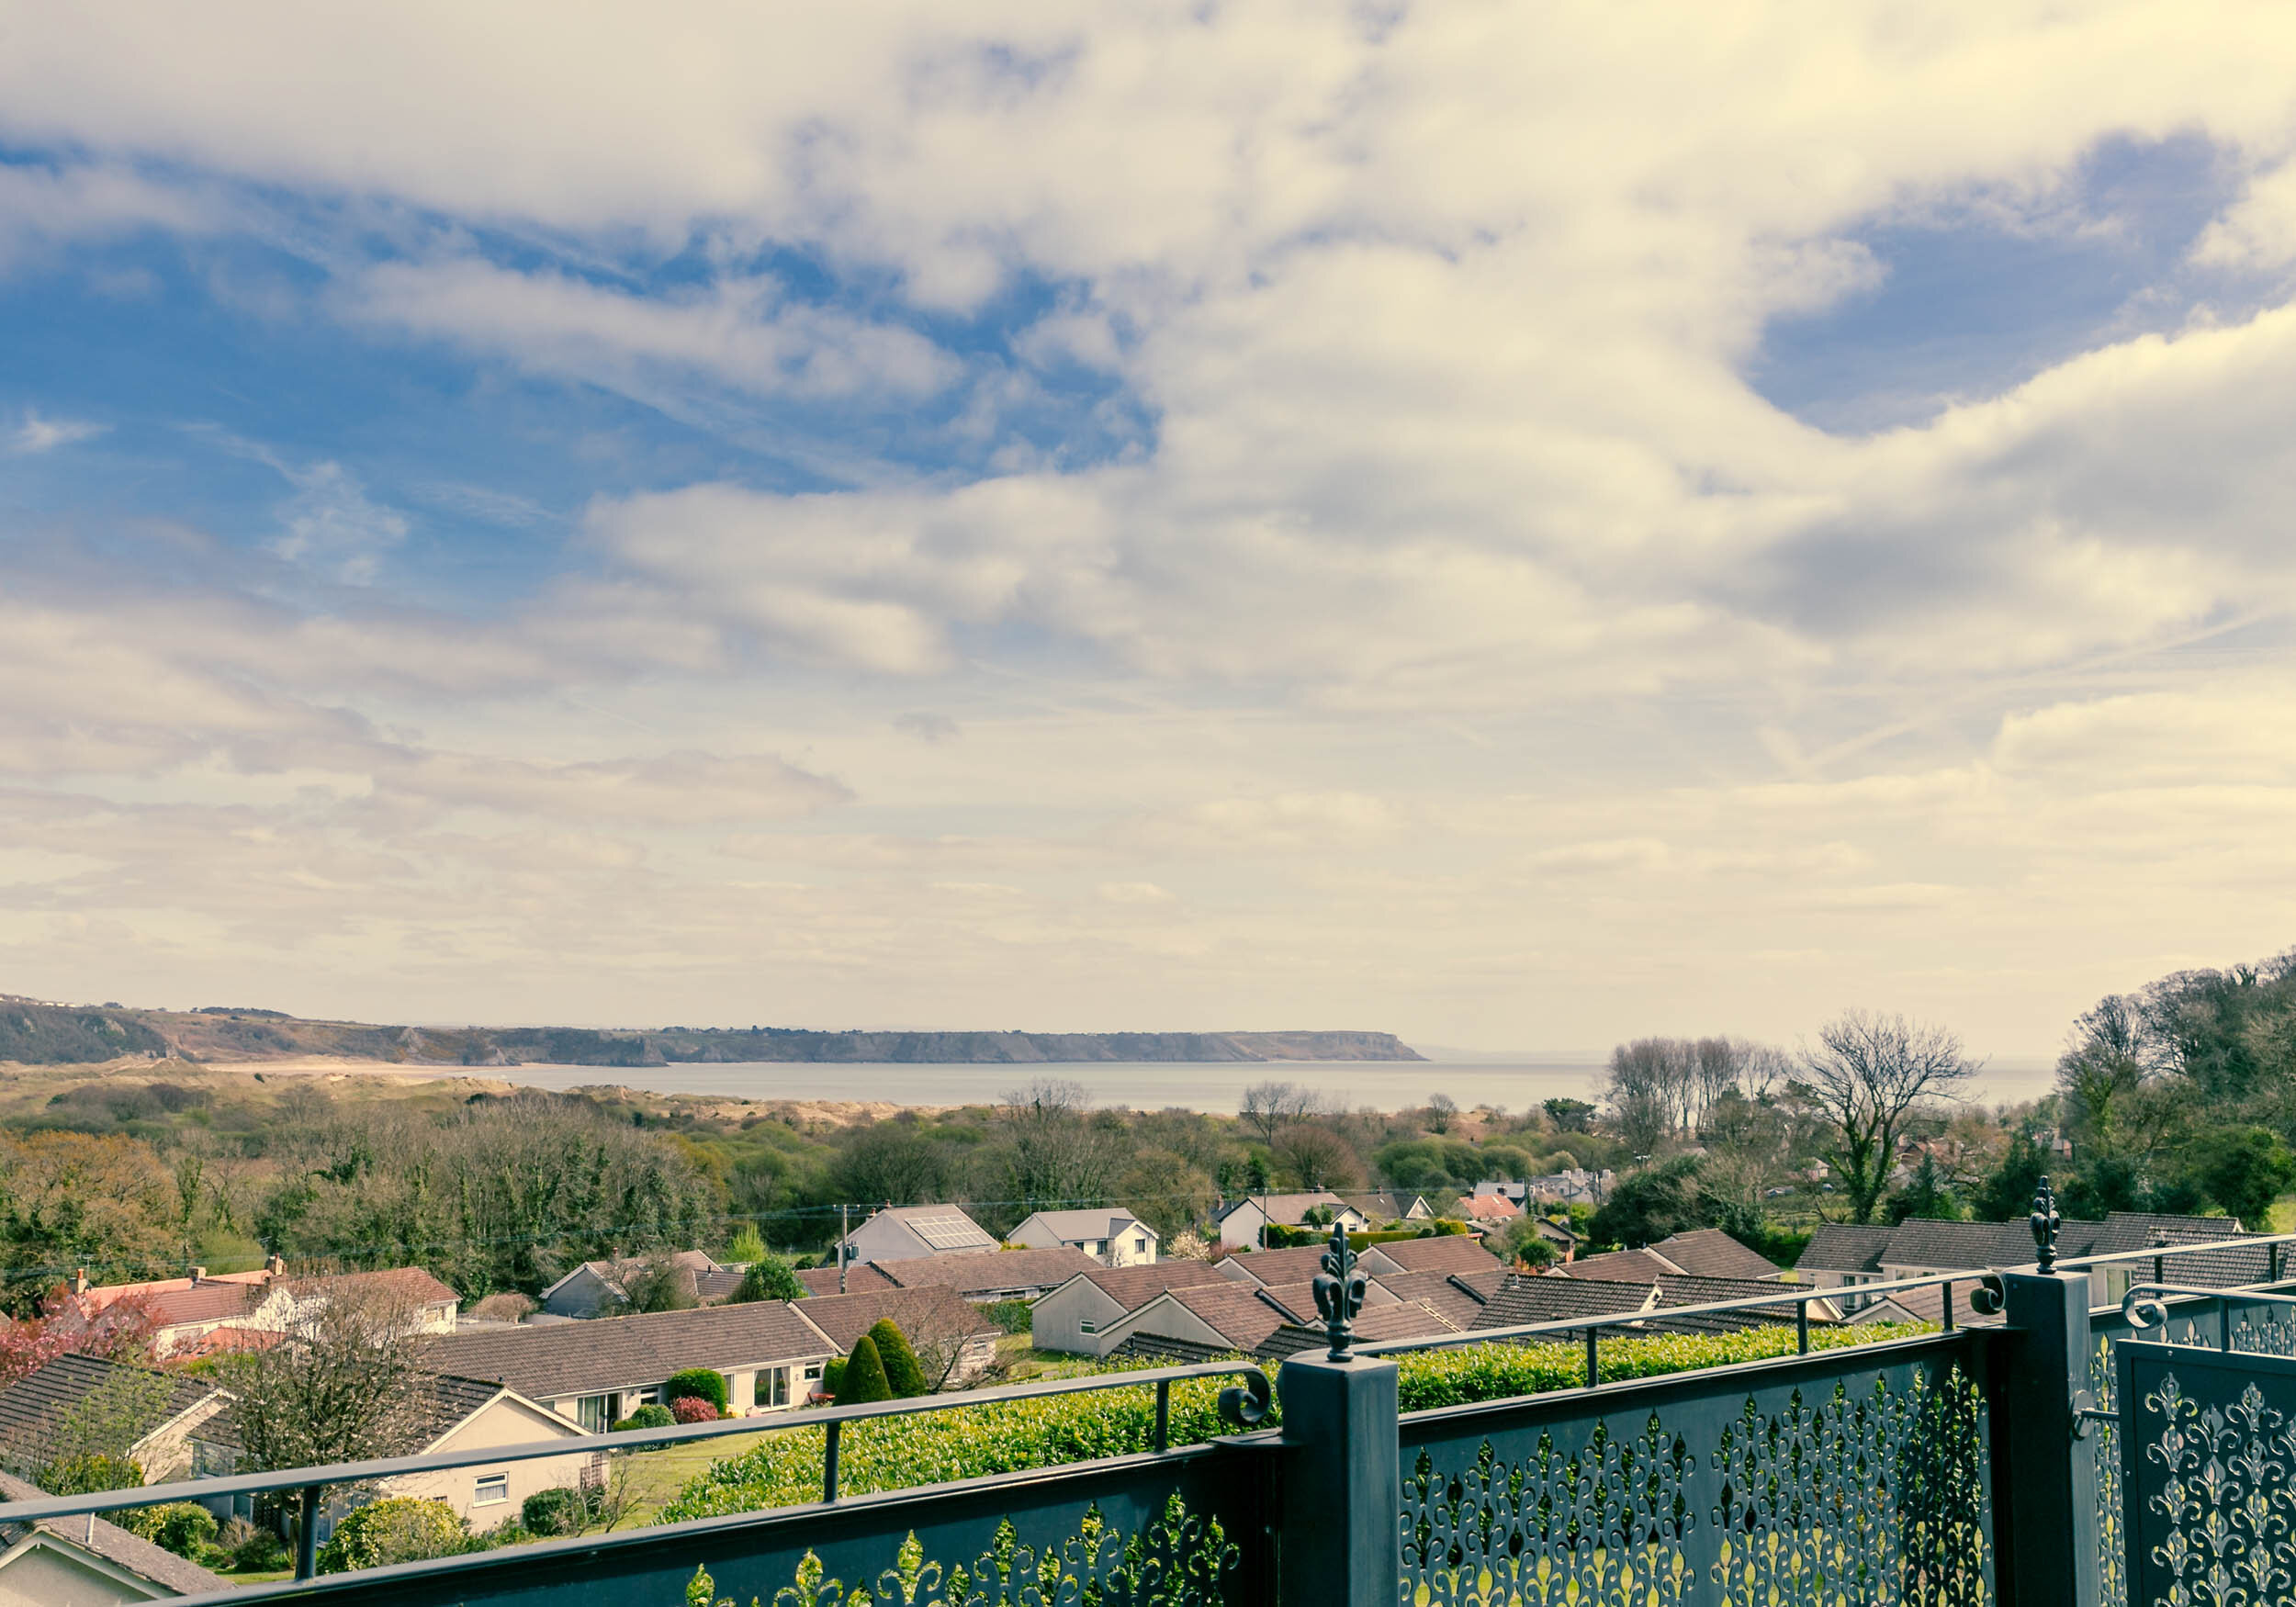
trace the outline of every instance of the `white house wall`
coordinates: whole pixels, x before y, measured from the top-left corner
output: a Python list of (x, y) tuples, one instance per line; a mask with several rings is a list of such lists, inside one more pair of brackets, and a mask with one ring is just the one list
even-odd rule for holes
[[(1037, 1349), (1104, 1357), (1113, 1343), (1107, 1331), (1126, 1314), (1119, 1302), (1088, 1280), (1079, 1277), (1037, 1300), (1031, 1309), (1031, 1343)], [(1094, 1334), (1084, 1333), (1082, 1323), (1093, 1321), (1098, 1330)]]

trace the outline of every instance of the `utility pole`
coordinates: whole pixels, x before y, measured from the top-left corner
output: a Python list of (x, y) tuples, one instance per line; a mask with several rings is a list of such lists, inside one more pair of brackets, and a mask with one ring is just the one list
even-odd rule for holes
[(840, 1295), (847, 1292), (847, 1268), (850, 1256), (850, 1245), (849, 1206), (840, 1203), (840, 1236), (837, 1248), (839, 1278), (838, 1290)]

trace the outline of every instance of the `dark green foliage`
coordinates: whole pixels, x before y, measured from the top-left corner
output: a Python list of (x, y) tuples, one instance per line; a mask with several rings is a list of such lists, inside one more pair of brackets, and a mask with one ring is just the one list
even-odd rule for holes
[(694, 1398), (706, 1400), (722, 1415), (729, 1399), (726, 1379), (715, 1370), (705, 1368), (689, 1368), (672, 1374), (663, 1386), (664, 1404), (671, 1404), (681, 1398)]
[(289, 1567), (290, 1557), (286, 1542), (277, 1534), (235, 1518), (219, 1537), (230, 1556), (232, 1569), (242, 1572), (273, 1572)]
[(610, 1432), (617, 1432), (671, 1427), (676, 1425), (676, 1419), (670, 1408), (659, 1403), (648, 1402), (636, 1409), (629, 1416), (610, 1423)]
[(1032, 1304), (1026, 1299), (1012, 1299), (996, 1302), (983, 1308), (984, 1314), (1006, 1334), (1030, 1333), (1032, 1326)]
[(472, 1547), (467, 1523), (442, 1500), (412, 1498), (385, 1498), (354, 1509), (337, 1524), (331, 1539), (319, 1549), (318, 1570), (322, 1575), (456, 1555)]
[(2278, 1136), (2261, 1128), (2250, 1126), (2226, 1129), (2212, 1133), (2205, 1143), (2196, 1145), (2196, 1160), (2190, 1170), (2191, 1179), (2211, 1201), (2254, 1231), (2268, 1227), (2269, 1211), (2278, 1195), (2296, 1181), (2296, 1162)]
[(737, 1290), (731, 1298), (735, 1304), (771, 1299), (793, 1301), (806, 1298), (807, 1291), (786, 1259), (767, 1251), (749, 1264)]
[(915, 1352), (898, 1326), (888, 1317), (874, 1322), (866, 1337), (873, 1343), (884, 1371), (888, 1387), (895, 1399), (914, 1398), (929, 1393), (929, 1387)]
[(872, 1338), (866, 1333), (856, 1342), (843, 1372), (837, 1393), (837, 1403), (840, 1406), (864, 1404), (893, 1399), (893, 1395), (880, 1354)]
[(1542, 1108), (1559, 1131), (1570, 1133), (1591, 1132), (1593, 1119), (1597, 1113), (1597, 1107), (1586, 1101), (1566, 1097), (1558, 1097), (1546, 1100)]
[(1885, 1215), (1892, 1226), (1910, 1219), (1946, 1220), (1963, 1220), (1963, 1208), (1933, 1155), (1926, 1152), (1907, 1185), (1888, 1200)]
[(180, 1556), (197, 1562), (216, 1541), (219, 1530), (215, 1518), (203, 1508), (189, 1502), (172, 1502), (140, 1510), (128, 1516), (123, 1527)]
[(2020, 1218), (2029, 1212), (2039, 1181), (2051, 1171), (2051, 1160), (2028, 1129), (2015, 1133), (2001, 1161), (1979, 1186), (1973, 1203), (1976, 1220), (2003, 1221)]
[(580, 1534), (591, 1519), (591, 1503), (583, 1490), (571, 1487), (559, 1487), (540, 1490), (527, 1497), (522, 1504), (519, 1523), (523, 1529), (537, 1536), (563, 1536)]
[(1683, 1231), (1715, 1225), (1702, 1184), (1700, 1157), (1685, 1153), (1632, 1174), (1620, 1180), (1592, 1221), (1589, 1236), (1596, 1243), (1639, 1247)]
[(847, 1360), (842, 1357), (833, 1357), (825, 1363), (820, 1385), (821, 1392), (834, 1399), (838, 1395), (847, 1365)]

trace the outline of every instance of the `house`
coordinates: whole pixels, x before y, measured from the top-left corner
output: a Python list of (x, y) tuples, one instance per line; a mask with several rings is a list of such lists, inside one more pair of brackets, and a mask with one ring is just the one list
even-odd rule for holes
[(810, 1296), (831, 1296), (873, 1288), (884, 1289), (900, 1287), (873, 1264), (850, 1263), (842, 1268), (842, 1287), (840, 1280), (840, 1268), (835, 1264), (801, 1270), (795, 1275)]
[(1220, 1242), (1234, 1249), (1249, 1248), (1262, 1244), (1265, 1229), (1271, 1224), (1293, 1229), (1301, 1226), (1310, 1213), (1331, 1212), (1331, 1219), (1343, 1225), (1351, 1232), (1367, 1231), (1371, 1221), (1367, 1216), (1338, 1195), (1324, 1189), (1304, 1192), (1250, 1195), (1221, 1206), (1214, 1215)]
[(781, 1410), (802, 1403), (816, 1388), (823, 1365), (842, 1350), (786, 1301), (761, 1301), (445, 1336), (423, 1344), (425, 1365), (461, 1377), (494, 1379), (591, 1433), (602, 1432), (641, 1404), (659, 1400), (662, 1387), (672, 1373), (704, 1366), (726, 1376), (729, 1410), (737, 1415)]
[[(1302, 1315), (1270, 1298), (1267, 1290), (1228, 1281), (1175, 1288), (1156, 1295), (1112, 1324), (1106, 1338), (1111, 1354), (1135, 1336), (1184, 1342), (1209, 1355), (1230, 1354), (1249, 1354), (1280, 1327), (1301, 1322)], [(1305, 1316), (1315, 1315), (1311, 1300)], [(1170, 1354), (1151, 1350), (1145, 1354)]]
[(1579, 1204), (1600, 1206), (1615, 1182), (1615, 1174), (1608, 1170), (1595, 1172), (1574, 1168), (1556, 1174), (1541, 1175), (1524, 1180), (1525, 1204), (1535, 1203), (1548, 1206)]
[(1480, 1185), (1477, 1193), (1460, 1197), (1459, 1209), (1464, 1220), (1485, 1228), (1500, 1226), (1522, 1216), (1522, 1208), (1503, 1194), (1482, 1192)]
[(797, 1312), (841, 1353), (850, 1354), (855, 1342), (883, 1319), (893, 1320), (917, 1355), (929, 1384), (941, 1388), (969, 1382), (991, 1365), (1002, 1330), (953, 1291), (938, 1287), (912, 1290), (890, 1287), (808, 1298)]
[(55, 1433), (74, 1409), (103, 1410), (102, 1397), (109, 1390), (147, 1379), (163, 1380), (167, 1391), (155, 1417), (129, 1446), (128, 1456), (142, 1469), (145, 1483), (163, 1483), (219, 1472), (231, 1462), (231, 1437), (214, 1424), (233, 1398), (208, 1380), (84, 1355), (69, 1354), (56, 1358), (0, 1390), (0, 1463), (27, 1469), (38, 1468), (56, 1455)]
[(1469, 1324), (1469, 1331), (1517, 1327), (1573, 1319), (1616, 1316), (1645, 1311), (1656, 1304), (1656, 1283), (1579, 1279), (1511, 1273), (1506, 1275), (1486, 1302), (1480, 1316)]
[(954, 1206), (937, 1204), (883, 1208), (837, 1242), (848, 1260), (862, 1264), (886, 1263), (910, 1259), (995, 1253), (1000, 1242)]
[(1487, 1271), (1463, 1274), (1435, 1270), (1423, 1272), (1382, 1274), (1376, 1278), (1378, 1286), (1401, 1303), (1423, 1304), (1445, 1319), (1457, 1331), (1470, 1330), (1507, 1274), (1495, 1264)]
[(1567, 1221), (1544, 1215), (1533, 1214), (1529, 1219), (1537, 1236), (1553, 1247), (1564, 1260), (1571, 1259), (1584, 1245), (1586, 1236)]
[[(101, 1607), (227, 1591), (232, 1587), (227, 1580), (103, 1519), (91, 1515), (0, 1524), (0, 1607)], [(48, 1493), (20, 1478), (0, 1473), (0, 1500), (34, 1500)]]
[(1664, 1257), (1647, 1249), (1620, 1251), (1579, 1258), (1554, 1270), (1574, 1279), (1622, 1281), (1654, 1285), (1659, 1275), (1681, 1273), (1682, 1269)]
[[(540, 1310), (549, 1315), (587, 1320), (611, 1314), (629, 1304), (628, 1283), (650, 1264), (648, 1258), (636, 1257), (583, 1262), (542, 1291), (538, 1303)], [(721, 1302), (737, 1290), (746, 1269), (743, 1265), (721, 1264), (699, 1250), (676, 1253), (666, 1259), (696, 1304), (706, 1305)]]
[[(579, 1439), (586, 1433), (580, 1424), (498, 1380), (437, 1373), (418, 1386), (419, 1418), (405, 1438), (403, 1455), (429, 1455), (532, 1444), (557, 1438)], [(600, 1454), (586, 1451), (490, 1465), (482, 1464), (385, 1479), (377, 1486), (377, 1496), (431, 1499), (443, 1501), (478, 1530), (490, 1529), (521, 1511), (524, 1499), (546, 1489), (579, 1486), (604, 1465)]]
[(1345, 1202), (1374, 1225), (1432, 1222), (1435, 1214), (1424, 1196), (1407, 1191), (1383, 1191), (1369, 1193), (1348, 1193), (1342, 1196)]
[(1722, 1231), (1712, 1228), (1679, 1232), (1647, 1247), (1650, 1253), (1661, 1256), (1685, 1275), (1747, 1280), (1784, 1279), (1787, 1272)]
[(1223, 1277), (1255, 1287), (1287, 1284), (1312, 1278), (1320, 1271), (1326, 1246), (1320, 1243), (1276, 1250), (1260, 1250), (1224, 1256), (1210, 1265)]
[(315, 1306), (338, 1296), (373, 1294), (402, 1304), (411, 1332), (451, 1333), (456, 1322), (459, 1297), (424, 1269), (413, 1266), (289, 1279), (276, 1255), (264, 1268), (248, 1273), (211, 1275), (196, 1265), (187, 1277), (133, 1285), (90, 1287), (82, 1275), (73, 1288), (102, 1309), (124, 1298), (138, 1297), (153, 1315), (153, 1351), (161, 1358), (197, 1356), (270, 1343), (310, 1317)]
[(1365, 1248), (1358, 1261), (1366, 1274), (1379, 1278), (1389, 1273), (1419, 1273), (1435, 1271), (1472, 1275), (1503, 1270), (1503, 1264), (1478, 1242), (1469, 1236), (1453, 1234), (1372, 1243)]
[(1529, 1197), (1528, 1184), (1504, 1180), (1485, 1180), (1475, 1183), (1471, 1195), (1462, 1197), (1462, 1207), (1476, 1199), (1501, 1199), (1514, 1207), (1518, 1214), (1525, 1207)]
[(1099, 1356), (1108, 1354), (1115, 1342), (1106, 1336), (1117, 1320), (1154, 1297), (1173, 1289), (1228, 1281), (1220, 1265), (1195, 1260), (1168, 1260), (1124, 1267), (1094, 1267), (1078, 1273), (1036, 1300), (1031, 1309), (1031, 1343), (1040, 1350)]
[(1014, 1299), (1034, 1300), (1079, 1273), (1099, 1264), (1081, 1252), (1066, 1246), (1039, 1249), (1009, 1250), (992, 1254), (940, 1256), (897, 1260), (876, 1264), (887, 1278), (902, 1288), (946, 1287), (967, 1300), (985, 1303)]
[[(1853, 1287), (1859, 1284), (2029, 1264), (2035, 1255), (2029, 1224), (2022, 1219), (1998, 1224), (1909, 1219), (1896, 1227), (1821, 1224), (1795, 1265), (1799, 1274), (1822, 1287)], [(2209, 1242), (2244, 1235), (2235, 1219), (2116, 1211), (2101, 1222), (2065, 1219), (2057, 1243), (2064, 1259)], [(2269, 1275), (2269, 1250), (2240, 1247), (2163, 1261), (2169, 1280), (2203, 1287), (2266, 1281)], [(2118, 1302), (2132, 1282), (2150, 1277), (2149, 1265), (2090, 1268), (2092, 1305)]]
[[(1822, 1288), (1849, 1288), (1883, 1280), (1882, 1261), (1895, 1230), (1880, 1225), (1822, 1223), (1816, 1228), (1795, 1266), (1801, 1280)], [(1844, 1309), (1854, 1311), (1864, 1303), (1863, 1297), (1851, 1296), (1841, 1302)]]
[(1097, 1208), (1034, 1212), (1017, 1226), (1008, 1236), (1009, 1243), (1030, 1248), (1067, 1246), (1113, 1267), (1153, 1263), (1157, 1259), (1160, 1235), (1127, 1210)]

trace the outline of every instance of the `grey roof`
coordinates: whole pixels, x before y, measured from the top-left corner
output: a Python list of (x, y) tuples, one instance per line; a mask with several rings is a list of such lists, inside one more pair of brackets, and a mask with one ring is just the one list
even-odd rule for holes
[(1230, 1281), (1212, 1263), (1182, 1258), (1121, 1267), (1096, 1266), (1075, 1275), (1099, 1289), (1127, 1313), (1168, 1289)]
[(1223, 1205), (1215, 1212), (1214, 1221), (1221, 1221), (1246, 1204), (1264, 1206), (1269, 1220), (1278, 1225), (1298, 1226), (1308, 1211), (1322, 1207), (1353, 1209), (1343, 1197), (1328, 1190), (1287, 1193), (1252, 1194)]
[(1719, 1229), (1704, 1229), (1673, 1234), (1649, 1247), (1681, 1268), (1683, 1274), (1699, 1277), (1758, 1279), (1774, 1278), (1784, 1270)]
[(1649, 1249), (1618, 1251), (1577, 1258), (1560, 1264), (1556, 1270), (1570, 1278), (1651, 1283), (1660, 1275), (1679, 1273), (1683, 1269)]
[[(2181, 1216), (2154, 1213), (2115, 1212), (2110, 1214), (2089, 1254), (2140, 1251), (2165, 1241), (2167, 1245), (2205, 1243), (2243, 1235), (2235, 1219)], [(2162, 1258), (2162, 1281), (2202, 1287), (2223, 1287), (2267, 1282), (2271, 1275), (2269, 1246), (2236, 1247)], [(2133, 1264), (2149, 1279), (2151, 1269), (2148, 1260)]]
[(1133, 1332), (1109, 1352), (1110, 1359), (1144, 1361), (1165, 1365), (1193, 1365), (1238, 1354), (1234, 1348), (1150, 1333)]
[[(1658, 1279), (1658, 1308), (1710, 1304), (1777, 1295), (1782, 1287), (1773, 1281), (1666, 1275)], [(1677, 1323), (1701, 1331), (1728, 1332), (1755, 1325), (1794, 1322), (1795, 1307), (1783, 1301), (1773, 1307), (1675, 1320)], [(1837, 1322), (1838, 1315), (1814, 1303), (1810, 1312), (1812, 1323)]]
[[(13, 1546), (36, 1528), (70, 1546), (90, 1553), (175, 1595), (187, 1596), (230, 1590), (231, 1582), (99, 1517), (75, 1516), (40, 1521), (35, 1524), (13, 1523), (0, 1525), (0, 1545)], [(49, 1493), (20, 1478), (0, 1473), (0, 1499), (14, 1501), (39, 1499)]]
[(993, 1253), (938, 1255), (879, 1263), (883, 1274), (900, 1287), (910, 1288), (939, 1287), (951, 1288), (967, 1298), (988, 1299), (1014, 1291), (1046, 1291), (1100, 1264), (1075, 1248), (1064, 1246), (1002, 1251)]
[(1401, 1300), (1427, 1304), (1460, 1330), (1470, 1328), (1506, 1275), (1503, 1268), (1494, 1266), (1483, 1272), (1466, 1275), (1435, 1271), (1378, 1275), (1373, 1281)]
[(907, 1339), (958, 1340), (1002, 1332), (974, 1307), (947, 1287), (914, 1289), (886, 1287), (811, 1298), (803, 1303), (802, 1316), (822, 1331), (840, 1351), (846, 1352), (881, 1319), (891, 1319)]
[(1578, 1318), (1617, 1315), (1643, 1310), (1653, 1298), (1654, 1284), (1609, 1281), (1510, 1274), (1503, 1279), (1470, 1328), (1474, 1330), (1512, 1327)]
[(1116, 1237), (1134, 1227), (1144, 1227), (1131, 1212), (1120, 1208), (1100, 1208), (1086, 1209), (1044, 1210), (1032, 1213), (1030, 1219), (1040, 1223), (1064, 1242), (1098, 1241)]
[[(1959, 1270), (2031, 1264), (2037, 1255), (2029, 1224), (2023, 1219), (2003, 1223), (1959, 1222), (1908, 1219), (1895, 1231), (1881, 1261), (1884, 1267)], [(2065, 1258), (2089, 1255), (2106, 1224), (2077, 1219), (2064, 1219), (2058, 1242), (2058, 1253)]]
[(422, 1342), (424, 1364), (438, 1371), (478, 1379), (494, 1378), (535, 1400), (657, 1385), (682, 1368), (703, 1366), (726, 1371), (762, 1365), (827, 1357), (834, 1347), (787, 1302), (763, 1301), (543, 1326), (531, 1325), (437, 1337)]
[(871, 1222), (884, 1217), (903, 1225), (936, 1254), (995, 1252), (999, 1242), (957, 1207), (945, 1204), (886, 1207), (871, 1216)]
[(178, 1417), (220, 1391), (211, 1381), (81, 1354), (67, 1354), (51, 1361), (0, 1391), (0, 1447), (15, 1460), (43, 1460), (40, 1448), (62, 1412), (81, 1402), (107, 1384), (125, 1377), (139, 1375), (167, 1378), (171, 1388), (161, 1416), (141, 1430), (144, 1434)]
[(1415, 1191), (1402, 1190), (1347, 1193), (1341, 1197), (1367, 1219), (1374, 1221), (1403, 1219), (1413, 1205), (1424, 1202), (1424, 1196)]
[(1822, 1223), (1817, 1227), (1796, 1263), (1796, 1270), (1879, 1275), (1883, 1258), (1896, 1230), (1887, 1227), (1869, 1224)]
[[(1355, 1343), (1367, 1343), (1433, 1337), (1465, 1331), (1431, 1307), (1415, 1302), (1401, 1302), (1362, 1309), (1352, 1323)], [(1275, 1361), (1329, 1344), (1328, 1331), (1318, 1320), (1280, 1326), (1252, 1350), (1256, 1359)]]
[[(846, 1267), (845, 1292), (859, 1292), (872, 1288), (884, 1289), (899, 1287), (875, 1263), (850, 1263)], [(801, 1284), (812, 1296), (833, 1296), (839, 1293), (838, 1269), (833, 1265), (805, 1269), (796, 1274)]]

